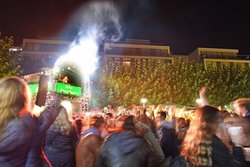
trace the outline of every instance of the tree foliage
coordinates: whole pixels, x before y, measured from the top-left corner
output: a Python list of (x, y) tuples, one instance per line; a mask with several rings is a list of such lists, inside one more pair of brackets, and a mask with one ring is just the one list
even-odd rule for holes
[(205, 70), (203, 64), (192, 62), (188, 62), (178, 61), (172, 64), (166, 64), (159, 60), (143, 60), (134, 62), (129, 66), (116, 64), (111, 62), (109, 64), (105, 64), (99, 68), (93, 81), (93, 98), (96, 106), (101, 107), (106, 106), (109, 104), (116, 106), (121, 105), (127, 107), (134, 104), (139, 104), (141, 98), (147, 98), (151, 104), (162, 104), (169, 102), (190, 106), (195, 106), (195, 100), (199, 97), (198, 93), (200, 88), (204, 86), (208, 88), (208, 98), (211, 104), (216, 105), (221, 105), (228, 104), (232, 101), (240, 97), (250, 97), (250, 68), (245, 68), (238, 66), (226, 66), (218, 70), (211, 67)]
[(12, 76), (19, 76), (21, 73), (21, 65), (20, 67), (21, 59), (21, 52), (19, 51), (9, 51), (11, 50), (9, 49), (14, 47), (14, 44), (13, 37), (2, 37), (1, 32), (0, 34), (0, 78)]

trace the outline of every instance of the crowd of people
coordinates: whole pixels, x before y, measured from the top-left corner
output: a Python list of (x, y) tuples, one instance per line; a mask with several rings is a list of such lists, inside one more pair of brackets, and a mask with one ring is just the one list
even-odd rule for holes
[(111, 109), (105, 110), (101, 113), (74, 117), (60, 104), (64, 96), (57, 94), (50, 105), (46, 107), (42, 113), (38, 116), (32, 115), (32, 99), (27, 85), (22, 79), (15, 77), (1, 79), (0, 86), (0, 167), (115, 167), (228, 167), (245, 167), (250, 166), (246, 159), (246, 154), (243, 147), (250, 147), (250, 99), (246, 98), (242, 98), (235, 101), (235, 111), (236, 115), (233, 117), (226, 111), (221, 110), (208, 104), (205, 98), (205, 89), (200, 90), (200, 96), (202, 100), (201, 106), (195, 110), (194, 115), (192, 119), (187, 119), (183, 117), (176, 117), (174, 109), (170, 112), (159, 107), (149, 114), (144, 109), (133, 112), (126, 111), (121, 113)]

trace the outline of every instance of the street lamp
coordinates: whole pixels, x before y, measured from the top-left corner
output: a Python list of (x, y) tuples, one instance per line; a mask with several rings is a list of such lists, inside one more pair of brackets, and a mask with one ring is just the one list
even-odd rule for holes
[(143, 98), (139, 101), (143, 104), (144, 109), (145, 108), (145, 104), (149, 101), (145, 98)]

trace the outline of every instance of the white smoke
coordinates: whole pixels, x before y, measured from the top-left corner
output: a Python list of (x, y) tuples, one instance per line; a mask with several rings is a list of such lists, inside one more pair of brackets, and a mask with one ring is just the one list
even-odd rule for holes
[(122, 36), (122, 28), (120, 24), (120, 15), (117, 8), (114, 3), (105, 1), (95, 1), (85, 6), (77, 13), (75, 18), (80, 22), (80, 29), (78, 34), (67, 53), (59, 58), (55, 64), (54, 71), (58, 71), (61, 65), (65, 63), (69, 64), (74, 64), (74, 66), (78, 66), (82, 73), (85, 79), (89, 79), (90, 75), (96, 70), (98, 61), (98, 50), (101, 43), (109, 41), (110, 42), (114, 42), (120, 40)]
[(122, 27), (120, 23), (120, 14), (118, 10), (118, 8), (113, 2), (107, 1), (95, 1), (91, 3), (90, 3), (80, 10), (75, 19), (79, 22), (80, 22), (79, 39), (83, 36), (95, 35), (94, 36), (95, 40), (99, 43), (108, 41), (110, 42), (114, 42), (120, 40), (122, 36)]

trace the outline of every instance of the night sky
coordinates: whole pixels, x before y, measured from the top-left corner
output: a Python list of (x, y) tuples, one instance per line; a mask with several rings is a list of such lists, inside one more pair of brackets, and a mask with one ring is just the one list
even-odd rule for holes
[[(154, 43), (162, 43), (166, 45), (170, 45), (175, 54), (188, 54), (197, 47), (211, 47), (234, 48), (239, 49), (241, 54), (250, 54), (250, 3), (246, 0), (229, 1), (219, 0), (215, 1), (211, 0), (207, 1), (203, 0), (115, 0), (121, 15), (121, 23), (123, 30), (123, 40), (127, 38), (149, 39)], [(3, 35), (13, 35), (17, 45), (20, 45), (23, 38), (42, 38), (46, 37), (55, 38), (59, 38), (67, 40), (73, 40), (78, 31), (78, 26), (76, 22), (72, 21), (72, 18), (77, 18), (76, 13), (84, 7), (90, 1), (84, 0), (0, 0), (0, 30)]]

